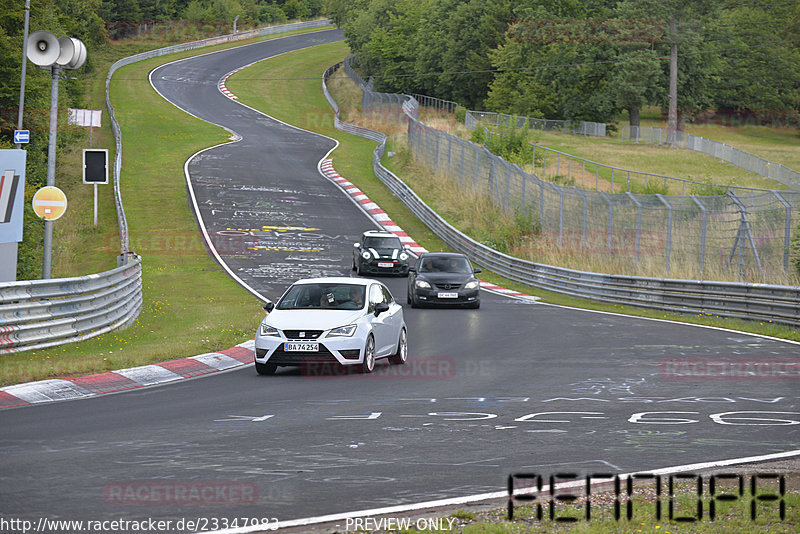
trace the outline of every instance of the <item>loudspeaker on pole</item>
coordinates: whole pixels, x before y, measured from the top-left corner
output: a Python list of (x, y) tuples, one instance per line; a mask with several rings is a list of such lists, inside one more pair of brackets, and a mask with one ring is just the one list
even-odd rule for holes
[(58, 39), (51, 33), (44, 31), (37, 31), (29, 34), (27, 45), (27, 53), (28, 59), (36, 65), (44, 67), (49, 66), (56, 62), (59, 57), (61, 48)]

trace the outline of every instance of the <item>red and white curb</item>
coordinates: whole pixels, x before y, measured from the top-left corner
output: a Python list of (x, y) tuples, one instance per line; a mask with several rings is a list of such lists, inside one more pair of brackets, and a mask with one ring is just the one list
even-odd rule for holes
[(246, 67), (242, 67), (228, 73), (221, 78), (218, 83), (218, 88), (220, 92), (230, 99), (235, 100), (239, 98), (229, 90), (226, 86), (227, 79), (232, 75)]
[(222, 371), (253, 363), (254, 339), (246, 342), (222, 351), (132, 368), (72, 378), (46, 380), (9, 386), (0, 389), (0, 409), (65, 400), (84, 398), (167, 383)]
[[(418, 254), (429, 251), (420, 245), (412, 238), (398, 225), (375, 203), (369, 199), (367, 195), (356, 186), (341, 176), (334, 168), (332, 159), (325, 159), (320, 166), (322, 174), (337, 185), (356, 202), (385, 230), (398, 236), (403, 243), (408, 246), (410, 250)], [(521, 299), (535, 301), (541, 298), (492, 284), (481, 280), (480, 284), (482, 289)]]

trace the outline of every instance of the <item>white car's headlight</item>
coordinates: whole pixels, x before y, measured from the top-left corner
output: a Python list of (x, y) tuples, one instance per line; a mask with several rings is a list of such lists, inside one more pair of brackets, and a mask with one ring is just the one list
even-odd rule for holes
[(429, 289), (431, 288), (430, 284), (426, 281), (422, 280), (417, 280), (415, 283), (416, 287), (425, 289)]
[(469, 290), (474, 289), (478, 287), (479, 283), (478, 281), (471, 281), (466, 284), (465, 284), (464, 288)]
[(371, 258), (371, 254), (369, 252), (365, 251), (366, 252), (362, 252), (361, 256), (365, 259), (369, 259)]
[(325, 337), (352, 337), (356, 331), (358, 325), (353, 324), (344, 326), (332, 329)]
[(402, 251), (399, 255), (399, 259), (402, 261), (406, 261), (408, 258), (409, 257), (407, 253), (403, 252)]
[(260, 334), (263, 336), (278, 336), (280, 335), (279, 331), (275, 328), (268, 325), (262, 322), (260, 328)]

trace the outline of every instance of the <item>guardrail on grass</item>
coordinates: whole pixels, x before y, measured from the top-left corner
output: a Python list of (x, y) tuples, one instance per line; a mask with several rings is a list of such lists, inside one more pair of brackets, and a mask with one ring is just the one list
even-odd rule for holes
[(131, 324), (139, 314), (142, 304), (141, 258), (135, 257), (125, 265), (106, 272), (79, 277), (16, 282), (0, 285), (0, 354), (51, 347), (65, 343), (79, 341)]
[[(373, 153), (373, 172), (408, 209), (454, 250), (467, 254), (472, 261), (511, 280), (572, 296), (686, 314), (704, 314), (773, 322), (800, 326), (800, 287), (744, 283), (652, 278), (587, 272), (540, 264), (501, 253), (476, 241), (450, 225), (429, 206), (404, 182), (380, 163), (386, 149), (386, 137), (383, 133), (340, 122), (338, 106), (328, 90), (326, 83), (329, 76), (339, 68), (341, 62), (325, 71), (322, 81), (323, 92), (335, 111), (335, 124), (338, 129), (379, 142)], [(407, 94), (400, 107), (411, 126), (417, 124), (418, 102)], [(361, 81), (354, 79), (362, 90), (369, 90)], [(351, 77), (352, 69), (345, 63), (346, 70)]]

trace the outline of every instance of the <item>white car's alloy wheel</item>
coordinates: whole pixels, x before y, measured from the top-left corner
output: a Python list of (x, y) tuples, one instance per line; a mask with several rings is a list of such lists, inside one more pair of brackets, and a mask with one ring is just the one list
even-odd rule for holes
[(407, 361), (408, 355), (407, 336), (405, 327), (401, 331), (400, 336), (398, 342), (397, 350), (395, 354), (389, 357), (390, 363), (395, 364), (403, 364)]
[(369, 335), (365, 346), (364, 359), (362, 365), (362, 371), (365, 373), (370, 373), (373, 371), (375, 363), (375, 344), (373, 336)]

